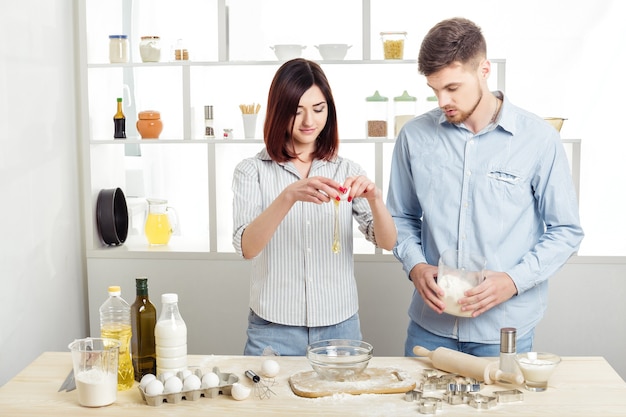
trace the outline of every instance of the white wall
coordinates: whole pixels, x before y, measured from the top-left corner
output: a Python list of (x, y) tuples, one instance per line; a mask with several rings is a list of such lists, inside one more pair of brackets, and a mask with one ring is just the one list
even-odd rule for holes
[(74, 77), (74, 16), (72, 0), (27, 0), (12, 2), (3, 1), (0, 6), (0, 83), (0, 225), (3, 234), (0, 240), (0, 386), (44, 351), (51, 350), (64, 351), (73, 339), (85, 335), (87, 331), (86, 285), (81, 238), (76, 126), (76, 85)]
[[(160, 294), (167, 292), (178, 292), (179, 306), (188, 328), (189, 352), (195, 354), (241, 354), (245, 343), (247, 319), (249, 263), (232, 256), (220, 255), (220, 259), (201, 259), (169, 260), (154, 256), (149, 259), (111, 259), (93, 258), (88, 260), (89, 284), (89, 299), (94, 312), (105, 297), (107, 285), (118, 284), (129, 290), (127, 297), (133, 298), (134, 277), (148, 275), (151, 298), (157, 309), (161, 311)], [(568, 356), (604, 356), (622, 377), (626, 379), (626, 319), (626, 258), (608, 258), (578, 257), (571, 259), (564, 268), (551, 279), (547, 314), (536, 330), (534, 349)], [(408, 316), (407, 311), (413, 288), (396, 260), (390, 254), (367, 258), (361, 255), (355, 265), (360, 301), (360, 315), (364, 339), (372, 343), (377, 356), (402, 356)], [(91, 317), (91, 328), (97, 334), (99, 327), (97, 314)]]

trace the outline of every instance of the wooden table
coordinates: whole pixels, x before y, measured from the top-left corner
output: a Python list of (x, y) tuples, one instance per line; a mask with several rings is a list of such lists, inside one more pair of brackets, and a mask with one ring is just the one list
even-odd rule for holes
[[(211, 398), (202, 397), (195, 401), (183, 401), (178, 404), (165, 403), (157, 408), (143, 402), (138, 387), (118, 393), (117, 402), (107, 407), (92, 409), (78, 406), (76, 390), (69, 392), (57, 392), (71, 367), (70, 352), (46, 352), (0, 389), (0, 415), (13, 417), (30, 416), (61, 416), (65, 417), (94, 415), (103, 416), (171, 416), (175, 417), (252, 415), (259, 416), (398, 416), (418, 416), (418, 403), (406, 401), (404, 394), (369, 394), (357, 395), (339, 394), (318, 398), (305, 398), (295, 395), (290, 389), (288, 376), (311, 369), (304, 357), (276, 357), (282, 369), (272, 389), (277, 394), (269, 399), (259, 399), (253, 396), (241, 402), (225, 395)], [(530, 392), (519, 386), (525, 398), (520, 402), (499, 404), (487, 410), (478, 410), (465, 404), (457, 405), (443, 404), (443, 409), (435, 415), (456, 416), (480, 415), (485, 416), (626, 416), (626, 383), (602, 357), (565, 357), (551, 378), (548, 390), (540, 393)], [(211, 369), (216, 365), (223, 372), (235, 373), (244, 384), (252, 384), (243, 374), (249, 368), (259, 374), (264, 357), (189, 355), (189, 364)], [(419, 383), (423, 369), (432, 366), (427, 358), (373, 357), (369, 367), (394, 367), (405, 371)], [(512, 389), (510, 385), (485, 385), (481, 393), (488, 394), (496, 390)]]

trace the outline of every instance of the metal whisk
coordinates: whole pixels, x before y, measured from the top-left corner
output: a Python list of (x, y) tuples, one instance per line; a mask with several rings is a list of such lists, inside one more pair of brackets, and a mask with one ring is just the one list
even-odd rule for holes
[[(276, 395), (274, 391), (271, 390), (269, 382), (262, 379), (261, 377), (251, 370), (246, 370), (245, 375), (254, 382), (254, 394), (260, 399), (269, 399), (272, 394)], [(273, 383), (270, 384), (273, 385)]]

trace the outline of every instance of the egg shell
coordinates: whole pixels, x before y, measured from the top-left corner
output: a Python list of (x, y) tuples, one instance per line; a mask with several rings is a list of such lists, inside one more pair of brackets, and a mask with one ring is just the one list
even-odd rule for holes
[(152, 374), (146, 374), (141, 378), (140, 383), (141, 388), (145, 390), (148, 384), (157, 378), (156, 377), (156, 376)]
[(162, 394), (164, 390), (164, 386), (162, 382), (159, 380), (155, 378), (146, 385), (145, 391), (147, 395), (152, 396), (158, 395)]
[(183, 391), (187, 391), (196, 390), (200, 388), (201, 386), (201, 382), (200, 378), (196, 375), (194, 374), (190, 374), (190, 375), (186, 377), (183, 383)]
[(213, 388), (218, 386), (220, 382), (220, 378), (219, 377), (216, 373), (212, 372), (207, 372), (202, 378), (202, 387), (205, 388)]
[(166, 394), (173, 393), (178, 393), (182, 391), (183, 385), (183, 384), (180, 378), (176, 376), (172, 376), (165, 381), (164, 388), (163, 392)]
[(234, 383), (232, 386), (231, 392), (231, 396), (236, 400), (240, 401), (244, 400), (248, 398), (251, 392), (251, 389), (244, 385), (240, 383)]
[(263, 376), (270, 378), (276, 377), (278, 374), (280, 370), (280, 366), (279, 365), (275, 360), (271, 359), (267, 359), (263, 362), (261, 372)]
[(186, 378), (192, 374), (192, 371), (186, 369), (181, 372), (180, 373), (180, 377), (183, 382)]
[(170, 372), (165, 372), (161, 374), (160, 374), (158, 378), (164, 383), (171, 377), (174, 376), (174, 373)]

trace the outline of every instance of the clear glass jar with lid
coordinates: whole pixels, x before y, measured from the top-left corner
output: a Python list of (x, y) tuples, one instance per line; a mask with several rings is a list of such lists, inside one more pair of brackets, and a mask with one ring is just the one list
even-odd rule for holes
[(127, 63), (129, 59), (128, 52), (128, 39), (127, 35), (109, 35), (109, 59), (110, 63)]
[(406, 38), (407, 32), (399, 31), (394, 32), (381, 32), (380, 34), (383, 45), (384, 59), (403, 59), (404, 49), (404, 42)]
[(380, 95), (379, 91), (377, 89), (373, 95), (366, 98), (367, 128), (367, 138), (386, 138), (388, 133), (387, 123), (388, 117), (388, 98)]
[(140, 54), (142, 62), (160, 62), (161, 53), (160, 36), (142, 36), (141, 41), (139, 46)]
[(394, 133), (395, 137), (397, 137), (401, 129), (407, 121), (411, 120), (415, 116), (417, 111), (416, 106), (417, 98), (409, 95), (405, 89), (402, 95), (394, 97)]

